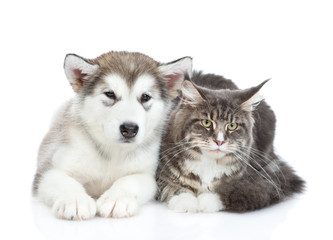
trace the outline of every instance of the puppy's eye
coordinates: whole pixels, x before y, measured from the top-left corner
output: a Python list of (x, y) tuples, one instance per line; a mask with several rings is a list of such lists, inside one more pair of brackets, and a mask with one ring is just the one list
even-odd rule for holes
[(203, 119), (202, 121), (201, 119), (201, 124), (206, 128), (210, 128), (212, 125), (212, 121), (211, 121), (207, 119)]
[(227, 125), (227, 129), (230, 131), (233, 131), (237, 129), (238, 128), (238, 124), (236, 123), (230, 123)]
[(140, 98), (141, 103), (143, 103), (148, 102), (151, 98), (152, 97), (147, 94), (142, 94), (141, 99)]
[(104, 92), (105, 96), (106, 96), (111, 99), (115, 100), (116, 98), (116, 96), (114, 92), (112, 91), (106, 91), (108, 92)]

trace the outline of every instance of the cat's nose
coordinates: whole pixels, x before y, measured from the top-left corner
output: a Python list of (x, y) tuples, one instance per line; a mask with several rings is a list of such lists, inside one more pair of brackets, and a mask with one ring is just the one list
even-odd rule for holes
[(224, 142), (225, 141), (215, 140), (215, 143), (220, 147)]

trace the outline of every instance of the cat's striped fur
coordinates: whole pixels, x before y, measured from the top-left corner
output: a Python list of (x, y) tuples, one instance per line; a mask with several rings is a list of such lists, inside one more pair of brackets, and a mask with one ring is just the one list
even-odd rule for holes
[[(156, 176), (159, 189), (157, 198), (161, 201), (168, 203), (169, 207), (177, 211), (185, 212), (190, 211), (213, 211), (224, 210), (240, 212), (258, 209), (280, 201), (296, 192), (302, 192), (304, 183), (287, 164), (279, 159), (274, 152), (273, 143), (275, 132), (275, 115), (265, 101), (257, 100), (258, 92), (265, 82), (256, 87), (244, 90), (239, 90), (234, 83), (219, 76), (211, 74), (194, 73), (191, 82), (187, 81), (183, 84), (182, 95), (176, 101), (176, 106), (171, 115), (169, 125), (163, 139), (160, 155), (160, 162)], [(230, 131), (225, 128), (229, 123), (238, 123), (238, 128), (234, 131)], [(207, 119), (212, 122), (211, 128), (206, 128), (199, 122), (203, 119)], [(211, 195), (203, 201), (203, 196)], [(218, 140), (220, 137), (223, 141)]]

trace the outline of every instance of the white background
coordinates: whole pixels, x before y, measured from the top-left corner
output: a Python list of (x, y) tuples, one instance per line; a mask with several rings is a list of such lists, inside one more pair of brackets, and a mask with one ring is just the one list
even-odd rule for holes
[[(189, 239), (333, 239), (332, 229), (332, 166), (332, 96), (333, 66), (332, 7), (328, 1), (192, 1), (62, 1), (13, 1), (0, 2), (0, 109), (1, 117), (0, 132), (1, 144), (0, 193), (1, 239)], [(84, 222), (74, 222), (55, 219), (47, 208), (31, 201), (31, 184), (36, 167), (37, 150), (42, 139), (47, 130), (53, 114), (59, 105), (74, 95), (62, 70), (63, 60), (66, 53), (75, 53), (90, 59), (111, 50), (140, 51), (163, 63), (188, 55), (194, 57), (194, 68), (209, 73), (215, 73), (233, 79), (240, 88), (253, 86), (268, 78), (273, 78), (263, 89), (262, 93), (274, 110), (278, 119), (275, 146), (279, 154), (285, 158), (307, 182), (307, 191), (293, 199), (263, 210), (244, 214), (226, 213), (204, 214), (174, 214), (161, 204), (151, 203), (142, 208), (139, 216), (127, 219), (107, 219), (97, 218)]]

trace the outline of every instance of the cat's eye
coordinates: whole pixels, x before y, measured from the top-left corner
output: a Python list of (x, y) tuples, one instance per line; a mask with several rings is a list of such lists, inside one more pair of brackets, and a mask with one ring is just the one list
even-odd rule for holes
[(210, 128), (212, 125), (212, 121), (211, 121), (207, 119), (203, 119), (202, 121), (201, 119), (201, 124), (206, 128)]
[(108, 92), (104, 92), (105, 96), (111, 99), (115, 100), (116, 98), (116, 96), (114, 92), (112, 91), (106, 91)]
[(230, 131), (233, 131), (237, 129), (238, 128), (238, 124), (236, 123), (230, 123), (227, 125), (227, 129)]

